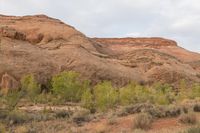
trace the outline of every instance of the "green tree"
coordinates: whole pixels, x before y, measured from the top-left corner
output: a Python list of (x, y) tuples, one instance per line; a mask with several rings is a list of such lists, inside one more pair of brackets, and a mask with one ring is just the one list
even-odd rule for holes
[(189, 93), (189, 98), (193, 99), (198, 98), (200, 98), (200, 84), (196, 83), (197, 84), (194, 84), (188, 93)]
[(175, 100), (175, 93), (170, 85), (166, 84), (156, 83), (158, 84), (154, 85), (153, 90), (152, 88), (153, 92), (152, 94), (154, 101), (154, 103), (156, 103), (160, 105), (167, 105), (173, 103)]
[(138, 103), (145, 103), (143, 102), (151, 101), (151, 93), (150, 89), (144, 86), (139, 85), (135, 83), (132, 83), (120, 89), (120, 100), (122, 105), (126, 105)]
[(84, 107), (91, 110), (95, 108), (94, 105), (94, 94), (93, 96), (90, 89), (86, 89), (83, 94), (81, 100), (81, 102), (83, 106)]
[(52, 90), (53, 94), (55, 94), (59, 98), (64, 100), (65, 101), (70, 101), (77, 102), (81, 100), (82, 93), (83, 93), (85, 88), (84, 84), (83, 84), (78, 80), (79, 76), (79, 74), (75, 72), (71, 71), (66, 72), (66, 71), (63, 72), (57, 75), (52, 78)]
[(95, 105), (98, 110), (105, 111), (110, 108), (116, 107), (114, 106), (117, 105), (118, 97), (118, 93), (117, 89), (113, 88), (111, 82), (105, 81), (104, 82), (97, 84), (94, 88), (94, 89)]
[(191, 90), (187, 89), (187, 85), (185, 80), (183, 78), (180, 82), (178, 89), (178, 93), (177, 98), (178, 101), (183, 101), (181, 100), (189, 98), (189, 91)]

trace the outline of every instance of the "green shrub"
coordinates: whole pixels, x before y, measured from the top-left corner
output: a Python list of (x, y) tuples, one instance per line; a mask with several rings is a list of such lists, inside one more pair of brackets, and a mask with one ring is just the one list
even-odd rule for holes
[(197, 122), (197, 118), (195, 114), (193, 113), (189, 113), (187, 114), (182, 114), (179, 119), (179, 123), (180, 122), (184, 124), (196, 124)]
[(152, 120), (153, 122), (152, 116), (146, 113), (140, 113), (142, 114), (138, 114), (134, 119), (134, 123), (133, 128), (136, 129), (141, 129), (146, 130), (150, 128), (151, 126)]
[(84, 87), (78, 79), (79, 78), (79, 74), (75, 72), (71, 71), (67, 72), (63, 72), (57, 75), (52, 78), (52, 90), (54, 94), (58, 96), (59, 99), (64, 99), (66, 101), (71, 101), (76, 102), (81, 100), (81, 96), (84, 91), (85, 88)]
[(69, 118), (71, 114), (70, 113), (70, 112), (63, 110), (59, 111), (57, 111), (56, 114), (56, 118), (59, 118), (57, 119), (62, 118)]
[(105, 111), (108, 109), (112, 108), (116, 106), (118, 101), (118, 91), (114, 88), (112, 86), (111, 82), (104, 81), (104, 82), (97, 84), (94, 88), (95, 105), (95, 106), (98, 110)]
[(39, 84), (38, 84), (36, 80), (32, 74), (28, 74), (30, 75), (27, 75), (23, 77), (22, 76), (21, 83), (21, 89), (26, 93), (28, 98), (33, 102), (35, 102), (35, 100), (36, 96), (40, 94), (41, 90), (41, 88)]

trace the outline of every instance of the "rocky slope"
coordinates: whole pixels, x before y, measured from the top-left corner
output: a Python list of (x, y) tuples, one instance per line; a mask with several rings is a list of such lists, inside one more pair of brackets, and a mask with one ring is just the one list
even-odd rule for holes
[[(143, 83), (151, 83), (156, 81), (160, 81), (175, 84), (182, 78), (186, 79), (187, 81), (200, 82), (200, 54), (190, 52), (178, 46), (176, 42), (174, 41), (161, 38), (89, 38), (74, 28), (56, 19), (50, 18), (44, 15), (28, 16), (20, 17), (0, 15), (0, 77), (1, 79), (6, 72), (14, 80), (19, 81), (22, 76), (31, 73), (35, 74), (36, 77), (40, 83), (45, 85), (52, 76), (65, 70), (73, 70), (81, 73), (83, 79), (91, 79), (93, 84), (102, 80), (110, 80), (117, 85), (123, 85), (132, 80)], [(2, 81), (1, 86), (4, 86)], [(17, 86), (13, 86), (14, 89)]]

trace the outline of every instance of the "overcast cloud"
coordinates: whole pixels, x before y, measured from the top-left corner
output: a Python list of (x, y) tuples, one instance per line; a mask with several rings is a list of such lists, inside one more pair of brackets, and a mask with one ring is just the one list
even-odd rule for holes
[(43, 14), (60, 19), (65, 22), (75, 27), (79, 30), (85, 34), (90, 37), (141, 37), (145, 36), (150, 37), (162, 37), (174, 39), (178, 42), (180, 46), (193, 51), (200, 52), (200, 0), (0, 0), (0, 14), (9, 15), (22, 15)]

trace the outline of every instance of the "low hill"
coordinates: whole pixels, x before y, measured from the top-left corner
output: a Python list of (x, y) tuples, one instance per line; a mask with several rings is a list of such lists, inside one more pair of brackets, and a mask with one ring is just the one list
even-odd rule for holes
[[(73, 70), (79, 72), (81, 75), (82, 79), (90, 79), (93, 84), (103, 80), (110, 80), (117, 85), (124, 85), (130, 81), (134, 81), (142, 83), (151, 83), (159, 81), (173, 84), (177, 84), (182, 79), (191, 82), (200, 82), (200, 54), (191, 52), (179, 47), (177, 43), (174, 41), (162, 38), (89, 38), (77, 30), (73, 27), (62, 22), (60, 20), (54, 19), (44, 15), (26, 16), (21, 17), (17, 16), (8, 16), (0, 15), (0, 80), (6, 74), (15, 79), (18, 83), (22, 76), (31, 73), (33, 73), (41, 84), (45, 85), (52, 76), (63, 71)], [(2, 82), (1, 86), (4, 86)], [(12, 84), (8, 82), (7, 84)]]

